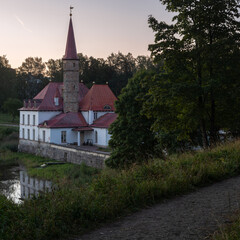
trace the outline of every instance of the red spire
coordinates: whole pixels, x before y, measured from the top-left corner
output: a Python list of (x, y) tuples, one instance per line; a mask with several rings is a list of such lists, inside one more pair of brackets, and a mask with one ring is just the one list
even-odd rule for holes
[(73, 27), (72, 22), (72, 18), (70, 18), (68, 34), (66, 47), (65, 54), (63, 58), (63, 59), (74, 60), (76, 59), (77, 61), (78, 57), (77, 54), (75, 41)]

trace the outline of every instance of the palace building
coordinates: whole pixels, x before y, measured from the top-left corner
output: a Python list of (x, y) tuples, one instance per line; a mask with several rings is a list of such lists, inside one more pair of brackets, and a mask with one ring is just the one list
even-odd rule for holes
[(103, 85), (94, 84), (89, 90), (83, 83), (79, 83), (79, 61), (76, 48), (71, 13), (65, 53), (63, 57), (63, 83), (51, 82), (40, 92), (32, 99), (24, 101), (24, 105), (20, 110), (20, 140), (29, 141), (33, 141), (62, 145), (95, 145), (104, 147), (108, 146), (108, 142), (111, 136), (108, 132), (108, 128), (115, 120), (118, 116), (114, 112), (115, 110), (114, 103), (117, 99), (107, 84)]

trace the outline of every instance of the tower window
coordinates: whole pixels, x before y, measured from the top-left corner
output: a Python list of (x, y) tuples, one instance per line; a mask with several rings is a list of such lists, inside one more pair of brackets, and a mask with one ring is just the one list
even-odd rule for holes
[(73, 63), (73, 67), (75, 67), (75, 63)]

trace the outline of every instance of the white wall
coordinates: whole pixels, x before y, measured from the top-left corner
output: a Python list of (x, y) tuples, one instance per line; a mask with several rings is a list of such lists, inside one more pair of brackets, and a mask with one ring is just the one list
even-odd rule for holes
[[(108, 146), (108, 130), (105, 128), (93, 128), (94, 130), (93, 135), (93, 139), (94, 141), (93, 140), (94, 145), (101, 146)], [(95, 137), (96, 132), (95, 134), (96, 131), (98, 136), (97, 143)]]
[(38, 124), (40, 124), (47, 120), (49, 120), (55, 116), (63, 112), (58, 111), (60, 112), (54, 111), (48, 111), (46, 112), (40, 111), (38, 116)]
[[(28, 130), (30, 130), (30, 139), (28, 140), (41, 141), (42, 141), (42, 132), (37, 126), (41, 123), (47, 120), (49, 120), (53, 117), (57, 115), (62, 112), (49, 112), (31, 111), (20, 111), (20, 125), (19, 138), (23, 138), (23, 128), (25, 132), (25, 136), (24, 139), (28, 139)], [(48, 140), (48, 138), (50, 142), (50, 134), (47, 130), (46, 132), (46, 140)], [(33, 128), (35, 131), (35, 137), (33, 140)], [(33, 120), (35, 115), (35, 125)], [(28, 122), (28, 117), (29, 115), (30, 122)], [(24, 121), (24, 125), (23, 122), (23, 115), (25, 120)], [(48, 132), (48, 136), (47, 134)]]
[(50, 129), (48, 128), (39, 128), (39, 133), (38, 140), (42, 142), (43, 142), (43, 131), (45, 131), (45, 142), (51, 143), (50, 142)]
[[(72, 143), (77, 143), (78, 141), (77, 133), (76, 131), (72, 131), (72, 128), (52, 128), (51, 130), (50, 128), (51, 134), (50, 142), (52, 143), (64, 145)], [(61, 140), (61, 131), (66, 131), (66, 143), (62, 143)]]
[(83, 116), (84, 117), (86, 122), (89, 123), (89, 112), (87, 111), (83, 111), (81, 112)]

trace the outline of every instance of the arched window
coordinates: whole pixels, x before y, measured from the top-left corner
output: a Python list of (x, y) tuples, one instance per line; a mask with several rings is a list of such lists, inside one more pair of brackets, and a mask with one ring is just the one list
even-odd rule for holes
[(95, 143), (98, 143), (98, 134), (96, 130), (95, 133)]
[(110, 110), (111, 108), (111, 106), (107, 105), (105, 105), (104, 108), (106, 110)]

